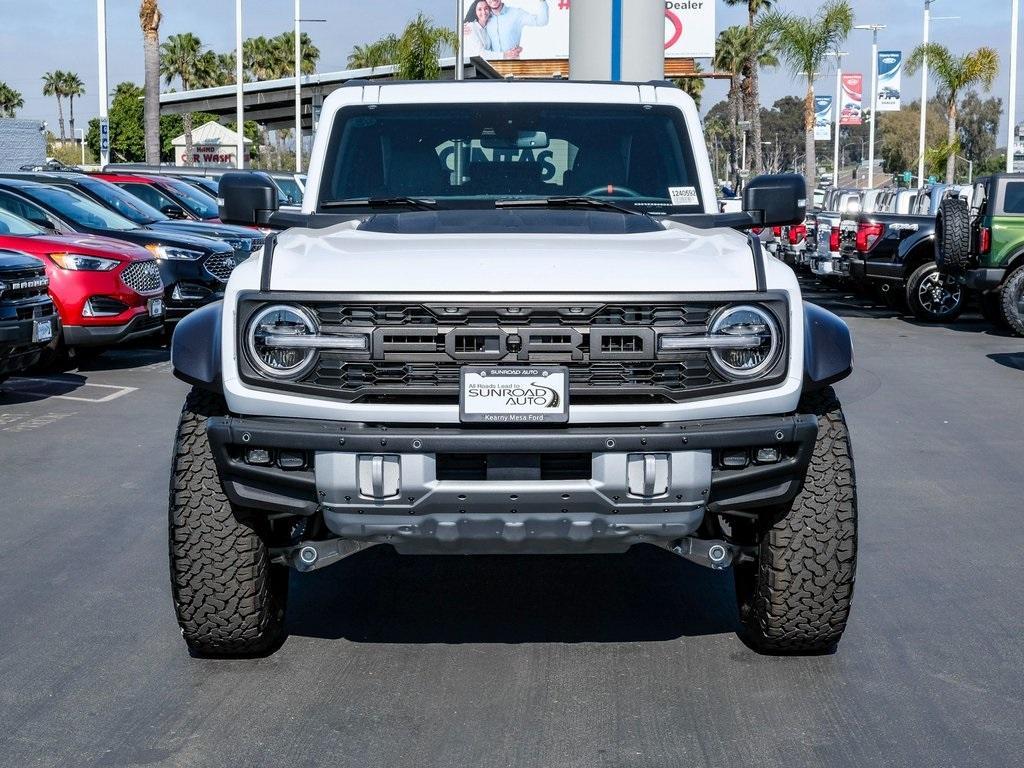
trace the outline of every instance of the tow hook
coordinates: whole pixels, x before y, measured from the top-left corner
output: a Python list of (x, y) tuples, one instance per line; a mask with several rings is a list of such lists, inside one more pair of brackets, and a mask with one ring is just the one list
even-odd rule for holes
[(742, 549), (725, 541), (688, 538), (679, 541), (672, 549), (674, 553), (696, 564), (716, 570), (723, 570), (729, 567), (736, 558), (742, 554)]
[(273, 563), (292, 567), (301, 572), (317, 570), (333, 564), (372, 545), (373, 544), (339, 539), (331, 539), (322, 541), (306, 541), (289, 547), (271, 550), (271, 559)]

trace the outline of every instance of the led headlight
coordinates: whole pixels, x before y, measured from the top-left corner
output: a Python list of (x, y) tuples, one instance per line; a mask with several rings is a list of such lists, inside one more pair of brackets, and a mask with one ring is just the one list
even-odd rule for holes
[(315, 337), (319, 331), (312, 315), (303, 308), (287, 305), (273, 305), (260, 310), (250, 320), (246, 334), (249, 356), (262, 374), (275, 379), (296, 379), (308, 371), (314, 362), (317, 352), (316, 347), (301, 343), (302, 337)]
[(109, 271), (116, 268), (121, 264), (117, 260), (71, 253), (54, 253), (49, 256), (61, 269), (75, 271)]
[(726, 339), (743, 337), (748, 342), (742, 346), (711, 346), (711, 358), (714, 366), (725, 376), (732, 379), (751, 379), (762, 375), (776, 363), (781, 345), (781, 338), (776, 319), (767, 311), (756, 306), (744, 305), (726, 308), (717, 315), (710, 328), (710, 336)]
[(151, 244), (145, 246), (157, 259), (164, 260), (183, 260), (194, 261), (200, 259), (204, 254), (203, 252), (179, 247), (175, 247), (162, 245)]

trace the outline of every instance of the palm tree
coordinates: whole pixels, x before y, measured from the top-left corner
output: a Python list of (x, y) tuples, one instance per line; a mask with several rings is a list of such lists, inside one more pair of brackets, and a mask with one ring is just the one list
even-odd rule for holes
[(393, 64), (398, 46), (398, 37), (392, 34), (371, 44), (354, 46), (347, 60), (348, 67), (352, 69), (373, 68)]
[[(202, 74), (200, 70), (200, 61), (203, 46), (201, 40), (192, 33), (183, 33), (170, 36), (161, 46), (161, 56), (160, 69), (166, 84), (171, 85), (175, 79), (180, 80), (182, 89), (186, 91), (192, 88)], [(191, 165), (193, 152), (192, 129), (192, 113), (186, 112), (183, 116), (185, 143), (185, 165)]]
[(243, 42), (243, 68), (246, 76), (255, 81), (263, 81), (277, 78), (283, 65), (274, 59), (279, 53), (268, 38), (260, 36), (247, 39)]
[(159, 164), (161, 147), (159, 103), (160, 89), (160, 53), (159, 30), (162, 17), (157, 0), (142, 0), (139, 12), (140, 25), (143, 35), (145, 82), (144, 113), (146, 163), (153, 165)]
[(931, 73), (940, 88), (939, 97), (944, 103), (947, 113), (947, 147), (943, 148), (946, 158), (946, 184), (954, 184), (956, 156), (959, 146), (957, 133), (958, 101), (960, 93), (967, 89), (980, 84), (987, 90), (991, 89), (999, 70), (999, 54), (991, 47), (981, 47), (970, 53), (960, 56), (954, 55), (944, 46), (934, 43), (919, 46), (912, 52), (907, 63), (907, 71), (911, 76), (921, 67), (926, 57)]
[(71, 133), (73, 139), (75, 132), (74, 99), (85, 95), (85, 87), (83, 82), (76, 72), (62, 72), (62, 88), (63, 94), (69, 101), (69, 124)]
[(63, 87), (63, 83), (64, 73), (58, 69), (44, 74), (43, 79), (43, 88), (42, 92), (44, 96), (52, 96), (56, 98), (58, 107), (60, 138), (63, 143), (66, 139), (65, 123), (63, 111), (63, 100), (64, 96)]
[(738, 26), (731, 26), (721, 32), (717, 40), (713, 65), (717, 71), (727, 73), (729, 77), (728, 103), (729, 107), (729, 153), (730, 177), (737, 186), (739, 182), (738, 140), (739, 124), (744, 118), (744, 105), (742, 100), (739, 79), (747, 56), (749, 37), (746, 29)]
[(693, 98), (698, 110), (700, 110), (703, 92), (707, 81), (699, 75), (704, 71), (699, 62), (694, 62), (694, 76), (677, 78), (674, 83), (682, 90)]
[(814, 81), (828, 53), (836, 51), (849, 34), (853, 25), (853, 11), (847, 0), (828, 0), (813, 17), (803, 17), (775, 12), (770, 13), (763, 21), (765, 32), (773, 38), (780, 53), (787, 61), (795, 76), (806, 77), (807, 86), (804, 109), (805, 147), (805, 176), (807, 180), (808, 190), (813, 190), (816, 183), (816, 156), (814, 136)]
[[(763, 170), (762, 151), (762, 131), (760, 111), (759, 76), (759, 69), (763, 62), (759, 61), (758, 51), (752, 51), (745, 64), (744, 72), (747, 83), (744, 93), (746, 104), (746, 112), (751, 116), (752, 124), (753, 159), (753, 171), (760, 174)], [(746, 5), (748, 12), (748, 32), (753, 36), (757, 26), (756, 22), (759, 13), (763, 10), (769, 10), (773, 4), (773, 0), (725, 0), (726, 4), (731, 6), (740, 5)], [(767, 66), (777, 66), (777, 64), (763, 64)]]
[[(274, 58), (277, 65), (277, 78), (291, 77), (295, 75), (294, 55), (295, 39), (294, 31), (287, 31), (269, 40), (275, 51)], [(300, 39), (301, 45), (301, 70), (303, 75), (310, 75), (315, 72), (321, 55), (320, 51), (312, 42), (311, 38), (305, 33), (301, 33)]]
[(412, 80), (437, 80), (440, 76), (439, 58), (445, 53), (455, 49), (459, 41), (458, 34), (451, 28), (434, 26), (432, 19), (420, 12), (407, 26), (398, 40), (395, 63), (397, 67), (396, 75), (399, 79)]
[(0, 117), (14, 118), (16, 115), (16, 110), (24, 107), (24, 100), (22, 94), (10, 87), (5, 82), (0, 82)]

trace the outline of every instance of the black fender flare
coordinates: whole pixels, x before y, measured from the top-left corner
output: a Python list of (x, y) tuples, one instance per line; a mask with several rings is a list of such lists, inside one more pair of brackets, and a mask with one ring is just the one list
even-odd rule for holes
[(852, 335), (846, 323), (836, 315), (816, 305), (804, 301), (804, 391), (812, 391), (822, 389), (849, 376), (853, 368), (853, 352)]
[(171, 346), (171, 359), (174, 376), (194, 386), (218, 393), (222, 392), (221, 337), (223, 301), (216, 301), (193, 311), (179, 322), (173, 334)]
[(925, 249), (927, 252), (927, 260), (935, 260), (935, 230), (933, 228), (927, 231), (915, 233), (914, 235), (901, 242), (898, 251), (897, 259), (899, 264), (903, 266), (905, 274), (909, 275), (908, 264), (908, 258), (919, 249)]

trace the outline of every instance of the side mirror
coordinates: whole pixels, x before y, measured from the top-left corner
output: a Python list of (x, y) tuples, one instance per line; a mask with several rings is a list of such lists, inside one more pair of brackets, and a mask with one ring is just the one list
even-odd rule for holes
[(173, 205), (167, 205), (160, 208), (163, 214), (172, 219), (182, 219), (186, 218), (186, 213), (181, 207)]
[(763, 227), (802, 224), (806, 217), (806, 183), (804, 177), (796, 174), (780, 174), (759, 176), (750, 181), (743, 193), (744, 211), (750, 214), (755, 223)]
[(223, 223), (245, 226), (264, 226), (272, 215), (279, 207), (278, 191), (271, 179), (259, 173), (230, 172), (221, 177), (219, 185), (219, 217)]

